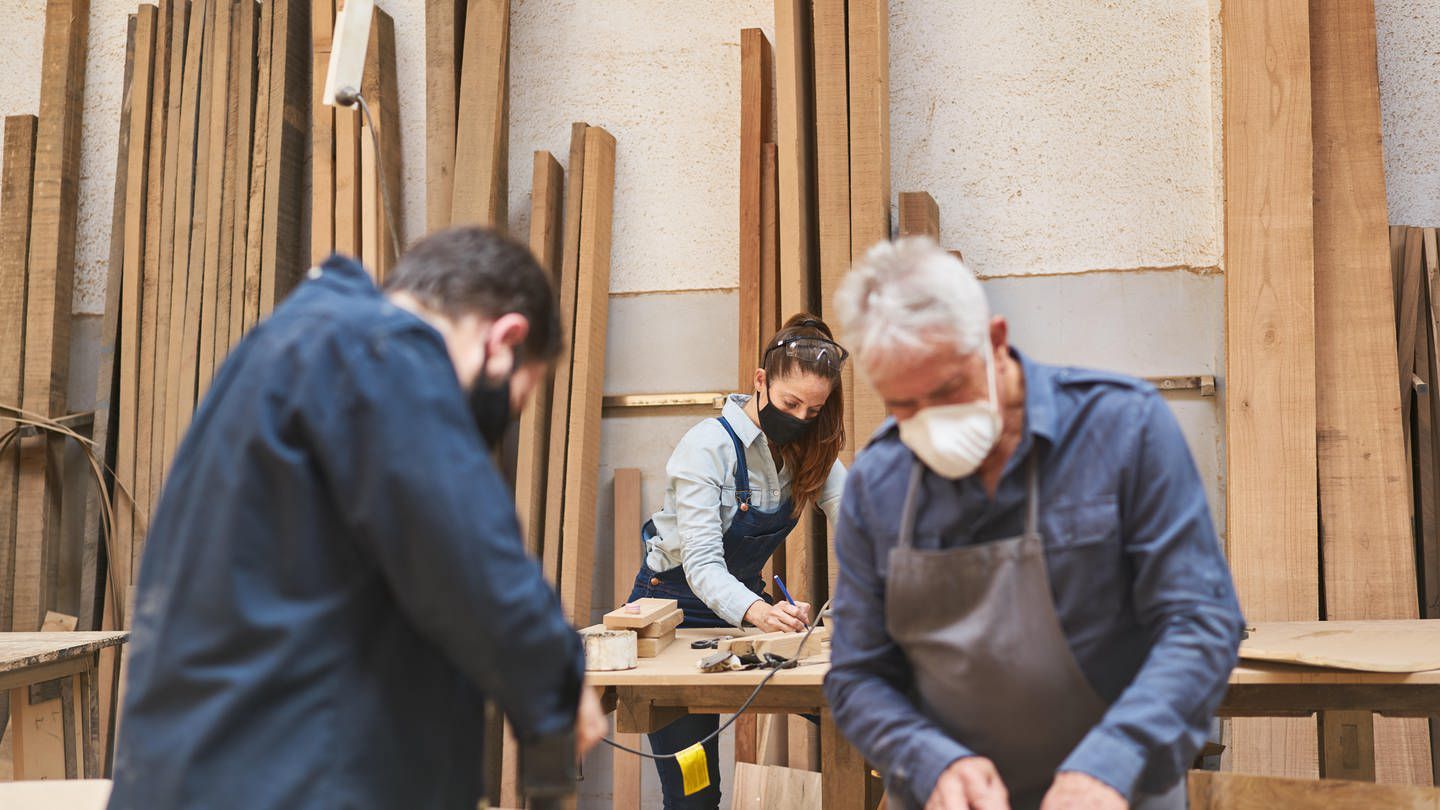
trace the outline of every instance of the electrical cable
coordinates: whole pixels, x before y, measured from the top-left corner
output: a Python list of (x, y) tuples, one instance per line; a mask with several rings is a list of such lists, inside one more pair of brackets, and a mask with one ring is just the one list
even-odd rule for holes
[[(788, 664), (799, 661), (798, 650), (796, 657), (790, 658), (772, 667), (734, 714), (713, 732), (689, 747), (701, 746), (716, 738), (734, 723), (750, 707), (766, 684), (783, 668), (787, 668)], [(614, 748), (644, 758), (653, 760), (676, 759), (680, 752), (656, 755), (625, 746), (606, 736), (600, 741)], [(799, 646), (800, 651), (804, 649), (805, 643), (818, 625), (819, 618), (824, 616), (831, 603), (828, 599), (817, 613), (817, 618), (806, 631)]]
[[(358, 105), (360, 107), (370, 134), (377, 161), (377, 173), (379, 177), (381, 196), (391, 240), (390, 252), (392, 260), (398, 263), (399, 256), (403, 248), (393, 210), (388, 182), (388, 173), (378, 166), (381, 154), (379, 137), (367, 102), (361, 92), (347, 88), (336, 92), (336, 103), (351, 107)], [(393, 138), (396, 133), (389, 133)]]

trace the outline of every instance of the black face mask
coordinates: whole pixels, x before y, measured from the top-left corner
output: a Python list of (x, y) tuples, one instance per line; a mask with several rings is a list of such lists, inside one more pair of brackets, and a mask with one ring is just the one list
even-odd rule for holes
[(785, 446), (801, 439), (810, 433), (815, 427), (817, 419), (802, 420), (776, 408), (770, 396), (769, 386), (767, 381), (766, 397), (768, 402), (759, 412), (760, 427), (770, 443), (776, 446)]
[[(469, 393), (469, 405), (478, 430), (490, 450), (494, 451), (499, 449), (511, 420), (510, 375), (502, 383), (492, 384), (485, 379), (483, 361), (481, 371)], [(518, 365), (518, 352), (515, 360)]]

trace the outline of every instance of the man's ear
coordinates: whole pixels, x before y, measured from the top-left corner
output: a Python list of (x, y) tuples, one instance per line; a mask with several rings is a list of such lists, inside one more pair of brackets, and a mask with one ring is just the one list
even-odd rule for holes
[(484, 372), (487, 379), (493, 382), (501, 380), (511, 375), (516, 369), (516, 355), (528, 336), (530, 325), (526, 317), (517, 313), (506, 313), (493, 322), (485, 341), (487, 362)]
[(996, 354), (997, 358), (1005, 351), (1008, 344), (1008, 324), (1004, 317), (1000, 315), (996, 315), (992, 317), (990, 324), (990, 336), (992, 347)]

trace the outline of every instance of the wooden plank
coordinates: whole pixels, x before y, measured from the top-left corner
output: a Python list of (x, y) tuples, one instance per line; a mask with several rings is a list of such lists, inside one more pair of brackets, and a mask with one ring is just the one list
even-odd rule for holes
[(361, 124), (359, 111), (351, 109), (335, 109), (335, 156), (334, 251), (357, 258), (362, 250), (360, 198), (361, 194), (360, 183)]
[(814, 181), (811, 167), (813, 147), (810, 41), (810, 18), (807, 0), (775, 0), (775, 60), (777, 85), (776, 106), (779, 188), (781, 321), (798, 312), (813, 311), (816, 293), (813, 219)]
[[(888, 42), (888, 0), (848, 0), (848, 22), (850, 109), (851, 256), (857, 261), (875, 243), (890, 239), (890, 176)], [(886, 417), (883, 402), (862, 374), (852, 376), (854, 449), (861, 449)]]
[[(526, 548), (531, 555), (540, 556), (544, 528), (546, 471), (549, 449), (552, 379), (547, 375), (536, 385), (530, 404), (521, 414), (516, 464), (516, 502)], [(561, 262), (562, 240), (563, 172), (557, 160), (548, 151), (536, 151), (533, 163), (529, 247), (553, 284), (557, 279)]]
[(928, 192), (900, 192), (898, 199), (898, 235), (902, 237), (913, 236), (926, 236), (938, 242), (940, 238), (940, 221), (938, 205)]
[(262, 231), (259, 318), (268, 317), (276, 305), (293, 286), (304, 265), (301, 241), (301, 218), (304, 209), (303, 188), (308, 96), (308, 14), (301, 13), (299, 0), (273, 0), (270, 85), (264, 220)]
[(240, 71), (243, 63), (238, 52), (242, 43), (240, 6), (251, 0), (225, 0), (229, 5), (227, 54), (228, 61), (225, 103), (224, 156), (220, 194), (221, 214), (218, 220), (218, 228), (214, 236), (218, 260), (217, 281), (213, 307), (214, 335), (206, 357), (211, 366), (211, 379), (221, 366), (231, 344), (231, 298), (235, 276), (233, 250), (236, 215), (236, 196), (240, 189), (237, 179), (241, 171), (239, 143), (240, 105)]
[(637, 637), (637, 656), (641, 658), (654, 658), (666, 649), (674, 642), (676, 637), (675, 631), (673, 628), (668, 632), (656, 637)]
[(510, 14), (511, 0), (469, 0), (466, 15), (464, 52), (466, 56), (462, 64), (458, 116), (466, 125), (458, 127), (455, 150), (453, 195), (451, 216), (454, 224), (480, 224), (506, 230), (506, 178), (509, 170), (505, 159), (506, 111)]
[(246, 241), (246, 260), (243, 313), (244, 328), (247, 332), (259, 320), (266, 197), (266, 187), (270, 149), (271, 68), (274, 20), (272, 3), (261, 3), (257, 40), (257, 70), (253, 144), (251, 151), (251, 168)]
[(390, 206), (397, 217), (402, 217), (400, 133), (395, 48), (395, 28), (393, 19), (381, 9), (375, 9), (362, 89), (370, 108), (381, 152), (377, 154), (366, 123), (361, 139), (362, 251), (377, 280), (383, 282), (395, 260), (397, 246), (392, 244), (387, 211), (383, 195), (388, 183), (391, 195)]
[(311, 159), (311, 264), (319, 264), (331, 253), (335, 242), (335, 108), (323, 103), (324, 84), (330, 58), (335, 16), (334, 0), (310, 0), (312, 54), (311, 63), (311, 125), (310, 129)]
[[(846, 0), (814, 0), (812, 7), (812, 25), (815, 86), (817, 230), (818, 237), (819, 313), (842, 339), (834, 306), (835, 296), (851, 262), (851, 235), (848, 46), (846, 24)], [(846, 442), (840, 460), (848, 466), (853, 462), (855, 443), (853, 362), (842, 369), (842, 381)]]
[(573, 123), (566, 186), (564, 233), (559, 290), (560, 322), (565, 344), (555, 369), (550, 424), (550, 450), (547, 462), (546, 511), (544, 520), (543, 567), (547, 577), (558, 590), (560, 584), (566, 469), (569, 441), (569, 421), (574, 353), (578, 279), (578, 266), (584, 178), (586, 123)]
[[(36, 142), (26, 304), (24, 376), (21, 406), (28, 411), (52, 417), (65, 415), (69, 364), (70, 313), (73, 293), (80, 157), (79, 152), (90, 0), (51, 0), (46, 5), (38, 124)], [(49, 554), (59, 543), (62, 439), (47, 437), (21, 442), (15, 564), (13, 627), (18, 630), (34, 629), (41, 623), (48, 595)]]
[(236, 92), (239, 100), (236, 145), (237, 165), (230, 204), (234, 212), (230, 239), (231, 267), (229, 302), (230, 335), (227, 350), (239, 342), (247, 327), (245, 315), (245, 290), (248, 264), (247, 247), (252, 175), (251, 158), (255, 132), (256, 42), (259, 21), (257, 4), (251, 0), (241, 0), (237, 9), (238, 49)]
[(1353, 781), (1285, 779), (1229, 773), (1192, 771), (1187, 778), (1190, 810), (1271, 810), (1276, 807), (1291, 810), (1366, 810), (1382, 807), (1398, 810), (1440, 810), (1440, 790), (1433, 788), (1376, 785)]
[[(1226, 344), (1230, 391), (1226, 401), (1229, 558), (1246, 617), (1260, 621), (1317, 619), (1319, 602), (1316, 485), (1314, 275), (1312, 216), (1311, 111), (1308, 7), (1306, 0), (1286, 0), (1263, 4), (1228, 4), (1224, 7), (1225, 143)], [(1234, 768), (1248, 772), (1313, 776), (1316, 772), (1316, 730), (1313, 722), (1302, 719), (1238, 719), (1232, 722)]]
[(769, 123), (773, 116), (773, 54), (771, 46), (760, 28), (748, 28), (741, 31), (741, 82), (739, 240), (739, 354), (737, 391), (750, 390), (761, 351), (761, 342), (770, 337), (761, 324), (760, 306), (763, 251), (763, 217), (762, 196), (764, 152)]
[[(1425, 398), (1431, 407), (1432, 442), (1421, 446), (1421, 451), (1418, 457), (1423, 475), (1427, 470), (1433, 478), (1436, 472), (1434, 465), (1440, 457), (1440, 432), (1434, 429), (1440, 425), (1440, 393), (1435, 387), (1440, 381), (1440, 241), (1435, 228), (1426, 228), (1423, 233), (1426, 273), (1426, 294), (1429, 335), (1429, 373), (1426, 381), (1430, 387)], [(1425, 498), (1425, 505), (1437, 514), (1426, 514), (1425, 528), (1421, 542), (1421, 573), (1423, 618), (1440, 618), (1440, 524), (1440, 505), (1435, 501), (1440, 495), (1440, 480), (1436, 480), (1430, 490), (1432, 497)], [(1431, 756), (1440, 755), (1440, 751), (1433, 751)]]
[(606, 613), (603, 618), (603, 624), (606, 629), (640, 629), (665, 618), (679, 608), (675, 599), (643, 598)]
[[(203, 277), (201, 293), (199, 345), (197, 350), (196, 405), (204, 398), (214, 373), (216, 335), (219, 324), (219, 291), (222, 279), (221, 250), (225, 222), (226, 166), (229, 156), (227, 129), (232, 96), (229, 90), (231, 34), (234, 0), (216, 0), (214, 33), (210, 48), (209, 76), (211, 82), (209, 112), (210, 118), (209, 129), (210, 149), (206, 165), (207, 177), (205, 182), (207, 215), (203, 239)], [(225, 309), (228, 316), (228, 300)]]
[(820, 773), (793, 768), (736, 762), (732, 810), (810, 810), (821, 806), (822, 778)]
[[(1408, 228), (1406, 232), (1405, 246), (1400, 288), (1400, 310), (1397, 316), (1398, 324), (1398, 349), (1399, 355), (1398, 372), (1393, 379), (1398, 383), (1410, 380), (1414, 364), (1414, 352), (1422, 286), (1424, 278), (1422, 249), (1423, 243), (1423, 233), (1420, 229)], [(1401, 418), (1405, 447), (1408, 455), (1410, 445), (1410, 429), (1413, 401), (1410, 396), (1402, 396), (1401, 401)], [(1402, 384), (1402, 389), (1408, 390), (1408, 386)]]
[(649, 638), (658, 638), (673, 632), (683, 622), (683, 611), (678, 609), (649, 624), (636, 630), (637, 637), (642, 639)]
[[(761, 205), (762, 213), (760, 297), (759, 295), (761, 342), (768, 341), (779, 329), (782, 322), (780, 265), (779, 260), (780, 227), (779, 210), (779, 161), (777, 144), (769, 143), (764, 145), (762, 153), (762, 187)], [(759, 367), (760, 358), (757, 353), (750, 376), (740, 390), (749, 391), (754, 386), (754, 370)]]
[[(620, 605), (628, 598), (635, 576), (641, 564), (641, 529), (644, 518), (642, 504), (641, 471), (634, 468), (619, 468), (614, 471), (614, 583), (611, 602)], [(638, 810), (641, 806), (641, 759), (617, 750), (612, 759), (612, 807), (616, 810)], [(642, 741), (639, 734), (617, 734), (617, 743), (632, 748), (641, 749)]]
[[(578, 274), (568, 452), (565, 474), (563, 566), (561, 576), (561, 599), (575, 622), (589, 623), (594, 558), (597, 487), (605, 358), (605, 335), (607, 330), (616, 143), (614, 137), (603, 128), (592, 126), (586, 130), (581, 228), (578, 257)], [(463, 175), (457, 171), (457, 189)], [(457, 216), (462, 211), (457, 199)]]
[(822, 785), (822, 806), (828, 810), (859, 810), (865, 806), (866, 784), (868, 770), (863, 759), (858, 752), (839, 731), (830, 712), (826, 710), (821, 712), (820, 734), (823, 757), (820, 770), (826, 776)]
[[(22, 401), (28, 252), (37, 118), (31, 115), (6, 116), (4, 123), (3, 161), (0, 165), (0, 235), (0, 403), (18, 403)], [(9, 450), (0, 454), (0, 594), (0, 633), (12, 630), (12, 620), (16, 531), (19, 485), (19, 453)], [(108, 420), (101, 417), (95, 425), (102, 445)], [(13, 422), (0, 416), (0, 433), (14, 428)], [(122, 117), (129, 108), (122, 106)], [(108, 400), (108, 383), (104, 394)]]
[(464, 23), (466, 0), (426, 0), (425, 18), (426, 141), (426, 195), (427, 227), (431, 231), (450, 226), (454, 178), (454, 165), (462, 41), (465, 31)]

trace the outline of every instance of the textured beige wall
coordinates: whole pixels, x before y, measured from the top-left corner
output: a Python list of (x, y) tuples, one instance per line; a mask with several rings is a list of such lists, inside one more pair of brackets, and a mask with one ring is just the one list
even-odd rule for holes
[(1440, 227), (1440, 3), (1435, 0), (1376, 0), (1378, 47), (1382, 104), (1382, 117), (1390, 222), (1398, 224)]

